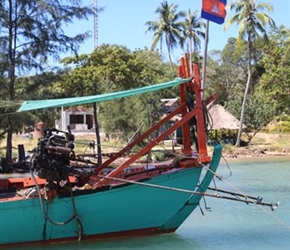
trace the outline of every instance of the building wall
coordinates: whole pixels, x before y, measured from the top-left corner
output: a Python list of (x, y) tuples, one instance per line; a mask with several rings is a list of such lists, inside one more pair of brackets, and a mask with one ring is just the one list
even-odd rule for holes
[(67, 130), (67, 126), (70, 126), (71, 130), (74, 131), (83, 131), (90, 130), (94, 128), (93, 118), (93, 114), (92, 112), (78, 111), (61, 111), (61, 115), (59, 120), (56, 120), (55, 125), (57, 129), (65, 131)]

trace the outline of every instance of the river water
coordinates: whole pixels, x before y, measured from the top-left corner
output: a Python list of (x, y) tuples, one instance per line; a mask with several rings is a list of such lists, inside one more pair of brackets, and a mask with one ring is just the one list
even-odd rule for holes
[(60, 244), (40, 247), (18, 248), (16, 249), (22, 249), (95, 250), (105, 250), (109, 249), (124, 250), (130, 249), (139, 250), (209, 250), (261, 250), (290, 250), (290, 158), (279, 158), (244, 159), (237, 159), (233, 160), (229, 163), (222, 161), (218, 171), (218, 175), (223, 177), (223, 181), (215, 177), (215, 183), (217, 188), (237, 192), (242, 192), (247, 195), (263, 197), (263, 202), (268, 203), (275, 203), (280, 200), (280, 205), (275, 211), (271, 211), (271, 207), (263, 206), (249, 205), (244, 203), (208, 197), (201, 204), (201, 209), (196, 209), (184, 223), (175, 233), (146, 237), (128, 238), (104, 241), (95, 241), (65, 244)]

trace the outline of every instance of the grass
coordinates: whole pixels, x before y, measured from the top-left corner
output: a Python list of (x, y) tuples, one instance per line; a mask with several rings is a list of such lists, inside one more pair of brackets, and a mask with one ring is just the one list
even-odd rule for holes
[(290, 150), (290, 134), (280, 134), (276, 137), (278, 138), (272, 143), (271, 144), (269, 148), (273, 151), (277, 151), (286, 150), (286, 149)]
[[(38, 138), (34, 137), (25, 137), (21, 135), (13, 135), (12, 144), (12, 154), (15, 158), (18, 154), (18, 145), (23, 144), (26, 152), (30, 151), (36, 147), (38, 143)], [(96, 142), (96, 138), (94, 133), (90, 133), (92, 134), (88, 134), (76, 135), (74, 144), (75, 146), (74, 151), (78, 154), (84, 153), (86, 149), (88, 153), (94, 151), (89, 146), (89, 144), (93, 142), (94, 145)], [(102, 148), (103, 152), (107, 153), (110, 152), (114, 152), (119, 151), (122, 147), (123, 145), (121, 143), (114, 140), (110, 141), (107, 141), (103, 140), (102, 142), (101, 140)], [(0, 141), (0, 157), (5, 157), (6, 151), (6, 139), (4, 139)], [(96, 145), (95, 147), (95, 151), (97, 151)]]
[[(37, 138), (34, 138), (24, 137), (20, 135), (13, 135), (12, 142), (12, 153), (13, 157), (16, 157), (18, 154), (18, 145), (24, 145), (24, 147), (26, 151), (31, 150), (36, 146), (38, 141)], [(4, 139), (0, 141), (0, 155), (1, 157), (5, 157), (6, 151), (6, 139)]]

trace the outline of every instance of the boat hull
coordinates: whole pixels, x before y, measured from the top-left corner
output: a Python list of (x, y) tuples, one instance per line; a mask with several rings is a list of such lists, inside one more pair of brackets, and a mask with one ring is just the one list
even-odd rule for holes
[[(184, 204), (188, 199), (191, 194), (176, 191), (156, 188), (134, 184), (127, 184), (107, 190), (94, 192), (82, 195), (78, 195), (74, 197), (77, 215), (81, 224), (83, 237), (101, 234), (111, 234), (119, 232), (130, 231), (145, 229), (161, 229), (162, 225), (168, 221)], [(73, 238), (78, 239), (79, 226), (75, 219), (63, 225), (55, 225), (45, 218), (38, 198), (6, 202), (1, 202), (0, 227), (0, 244), (28, 242), (69, 238)], [(201, 167), (180, 170), (165, 174), (148, 180), (142, 183), (154, 184), (176, 188), (193, 190), (197, 184), (201, 171)], [(56, 198), (51, 203), (45, 202), (44, 207), (48, 215), (54, 222), (63, 223), (68, 220), (73, 216), (74, 212), (71, 197), (64, 198)], [(163, 231), (174, 231), (174, 228), (164, 228)]]
[(1, 246), (12, 244), (25, 244), (56, 241), (68, 241), (92, 238), (103, 238), (107, 236), (113, 237), (118, 236), (162, 233), (175, 231), (198, 205), (202, 195), (185, 192), (187, 190), (205, 192), (217, 167), (220, 158), (220, 154), (214, 157), (210, 166), (212, 170), (207, 172), (201, 181), (202, 166), (176, 169), (141, 182), (146, 185), (126, 184), (103, 190), (91, 190), (76, 194), (72, 197), (59, 197), (49, 202), (45, 201), (42, 209), (39, 198), (34, 198), (12, 201), (1, 201), (0, 206), (0, 242)]

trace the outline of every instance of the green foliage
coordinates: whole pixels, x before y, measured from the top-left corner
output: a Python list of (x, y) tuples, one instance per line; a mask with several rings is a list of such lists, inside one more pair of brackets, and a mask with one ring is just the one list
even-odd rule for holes
[[(244, 131), (246, 135), (249, 142), (250, 142), (257, 132), (258, 132), (265, 126), (274, 118), (276, 114), (276, 110), (274, 106), (270, 103), (265, 101), (261, 96), (255, 95), (249, 95), (248, 100), (245, 110), (244, 123), (247, 127)], [(242, 100), (234, 99), (226, 103), (226, 107), (234, 116), (238, 118), (241, 111), (241, 106)]]
[(154, 32), (153, 43), (152, 41), (151, 49), (154, 50), (158, 42), (160, 42), (161, 50), (162, 52), (162, 42), (165, 41), (170, 63), (173, 71), (173, 65), (171, 57), (171, 53), (173, 49), (178, 44), (182, 45), (184, 38), (182, 37), (182, 33), (184, 29), (184, 22), (179, 20), (186, 16), (184, 11), (178, 11), (178, 5), (174, 4), (170, 4), (165, 0), (156, 10), (155, 12), (158, 16), (158, 21), (149, 21), (144, 24), (149, 27), (146, 32), (150, 31)]
[(273, 8), (269, 3), (263, 2), (258, 3), (252, 0), (236, 0), (228, 4), (228, 8), (235, 11), (235, 14), (229, 18), (225, 26), (225, 29), (228, 29), (228, 27), (235, 23), (240, 25), (239, 32), (239, 39), (242, 39), (254, 41), (258, 37), (261, 32), (265, 38), (267, 35), (265, 27), (267, 24), (271, 27), (275, 27), (275, 23), (272, 18), (262, 11), (266, 10), (272, 14)]
[[(64, 59), (63, 62), (66, 67), (66, 74), (62, 75), (62, 79), (53, 86), (62, 93), (72, 96), (100, 94), (119, 91), (148, 85), (173, 79), (177, 75), (173, 75), (168, 66), (162, 62), (162, 58), (158, 53), (147, 50), (137, 50), (132, 52), (123, 46), (109, 45), (104, 44), (99, 47), (90, 55), (83, 55), (79, 58), (73, 57)], [(166, 97), (177, 96), (171, 91), (165, 90), (154, 93), (149, 93), (139, 96), (135, 96), (119, 99), (98, 104), (99, 110), (98, 114), (101, 128), (109, 134), (118, 132), (122, 139), (126, 141), (133, 136), (136, 136), (148, 129), (155, 121), (160, 119), (160, 115), (159, 111), (161, 106), (160, 99)]]
[(290, 122), (290, 115), (283, 115), (279, 117), (279, 120), (282, 121)]
[[(82, 7), (80, 1), (63, 1), (59, 0), (39, 1), (34, 0), (30, 1), (17, 1), (1, 1), (0, 15), (1, 29), (2, 34), (10, 34), (8, 35), (1, 35), (0, 40), (0, 52), (6, 60), (7, 65), (14, 63), (15, 67), (22, 70), (34, 68), (43, 68), (49, 55), (59, 59), (59, 52), (77, 51), (79, 44), (89, 37), (89, 32), (82, 33), (71, 37), (64, 33), (62, 26), (70, 24), (74, 21), (85, 18), (94, 13), (92, 9), (88, 7)], [(8, 57), (8, 53), (13, 56)]]
[(280, 27), (278, 30), (274, 30), (270, 36), (270, 40), (268, 44), (265, 49), (265, 52), (261, 61), (265, 71), (261, 78), (260, 83), (259, 90), (264, 94), (265, 98), (269, 101), (282, 113), (282, 112), (290, 114), (290, 70), (289, 72), (290, 64), (290, 30), (284, 27)]
[(165, 160), (165, 155), (164, 153), (160, 151), (155, 151), (157, 152), (152, 152), (152, 159), (155, 161), (160, 162)]
[[(71, 50), (75, 53), (80, 43), (90, 35), (86, 32), (70, 37), (62, 31), (62, 26), (87, 17), (94, 11), (90, 8), (81, 7), (81, 1), (11, 1), (13, 11), (9, 15), (8, 1), (0, 1), (0, 20), (1, 24), (0, 45), (0, 111), (2, 115), (0, 121), (1, 132), (15, 132), (21, 130), (24, 124), (31, 125), (40, 120), (53, 125), (57, 115), (56, 110), (43, 110), (21, 114), (14, 114), (23, 100), (67, 97), (100, 94), (144, 86), (159, 82), (164, 82), (175, 78), (176, 74), (157, 51), (145, 49), (132, 52), (123, 46), (103, 44), (91, 54), (74, 56), (63, 59), (64, 70), (60, 71), (52, 69), (42, 73), (48, 66), (48, 57), (58, 58), (61, 52)], [(208, 59), (206, 81), (206, 96), (218, 93), (218, 103), (225, 104), (229, 110), (240, 119), (242, 100), (246, 87), (246, 78), (251, 75), (249, 90), (246, 94), (250, 93), (245, 110), (246, 133), (250, 138), (277, 114), (290, 114), (290, 39), (289, 28), (272, 29), (267, 44), (263, 38), (258, 38), (258, 33), (266, 34), (265, 24), (269, 21), (270, 26), (274, 24), (273, 20), (260, 10), (272, 10), (266, 3), (251, 5), (252, 1), (238, 0), (228, 5), (238, 12), (231, 18), (226, 26), (234, 23), (241, 24), (238, 39), (230, 38), (222, 51), (213, 51)], [(176, 98), (178, 91), (178, 87), (144, 95), (97, 104), (101, 128), (107, 132), (122, 134), (122, 139), (126, 141), (148, 129), (159, 118), (160, 98)], [(178, 5), (168, 4), (165, 0), (156, 11), (161, 20), (147, 22), (148, 30), (154, 32), (152, 48), (165, 40), (169, 55), (176, 46), (189, 40), (196, 50), (193, 54), (198, 61), (201, 57), (198, 53), (200, 38), (204, 37), (203, 30), (204, 26), (194, 11), (186, 13), (177, 9)], [(283, 125), (278, 125), (278, 131), (288, 131), (288, 122), (281, 119)], [(249, 72), (249, 61), (251, 67)]]
[(160, 44), (160, 48), (161, 52), (164, 41), (167, 48), (167, 53), (169, 57), (171, 68), (173, 71), (173, 63), (171, 58), (171, 54), (174, 48), (178, 46), (178, 45), (189, 54), (190, 62), (196, 62), (199, 57), (200, 59), (199, 52), (202, 38), (205, 39), (205, 31), (206, 25), (198, 15), (198, 11), (194, 11), (188, 10), (187, 12), (178, 10), (178, 5), (174, 4), (170, 4), (166, 1), (163, 1), (157, 8), (155, 12), (158, 16), (158, 21), (149, 21), (144, 24), (148, 27), (146, 31), (151, 31), (154, 33), (151, 48), (152, 51), (156, 48), (158, 41)]
[[(268, 44), (258, 38), (253, 44), (253, 58), (256, 58), (252, 62), (252, 86), (251, 95), (263, 102), (261, 105), (265, 111), (269, 109), (271, 114), (285, 114), (289, 113), (289, 88), (290, 90), (289, 79), (290, 79), (288, 69), (290, 67), (289, 60), (289, 29), (282, 27), (272, 31), (269, 36)], [(240, 118), (241, 107), (242, 103), (242, 97), (245, 86), (244, 82), (247, 76), (247, 49), (244, 42), (244, 46), (237, 46), (236, 39), (230, 38), (225, 48), (221, 51), (212, 51), (208, 60), (206, 81), (207, 95), (215, 93), (219, 96), (217, 102), (227, 106), (237, 118)], [(250, 130), (256, 131), (260, 127), (249, 126)], [(256, 116), (261, 116), (259, 106), (256, 111)], [(247, 106), (252, 106), (252, 102), (248, 100)], [(245, 113), (245, 120), (247, 115), (247, 110)], [(256, 118), (251, 118), (254, 122)], [(275, 118), (270, 115), (269, 118)], [(247, 125), (247, 121), (243, 122)]]
[[(243, 99), (241, 113), (240, 117), (241, 121), (241, 124), (243, 124), (244, 120), (248, 94), (251, 88), (254, 89), (253, 80), (253, 75), (252, 64), (255, 58), (253, 55), (253, 45), (260, 33), (264, 34), (263, 35), (264, 39), (268, 39), (267, 38), (266, 26), (275, 27), (275, 24), (272, 18), (265, 13), (261, 12), (265, 9), (271, 13), (273, 9), (271, 5), (267, 3), (257, 3), (252, 0), (237, 0), (229, 4), (229, 9), (235, 11), (235, 14), (229, 18), (225, 26), (225, 29), (234, 24), (234, 23), (240, 25), (238, 39), (238, 43), (243, 43), (243, 39), (247, 41), (248, 48), (247, 81)], [(240, 146), (241, 137), (242, 131), (242, 126), (240, 126), (237, 138), (236, 145)]]
[(237, 56), (237, 58), (233, 57), (233, 53), (229, 52), (235, 49), (235, 43), (231, 40), (229, 40), (227, 45), (223, 51), (212, 51), (210, 56), (208, 59), (207, 69), (206, 84), (206, 95), (208, 96), (214, 93), (218, 93), (218, 98), (217, 103), (223, 104), (228, 101), (235, 97), (240, 96), (244, 88), (244, 83), (245, 73), (243, 67), (243, 63), (239, 60), (240, 56)]
[[(43, 71), (47, 63), (49, 57), (58, 59), (60, 53), (69, 51), (76, 52), (80, 43), (89, 37), (89, 32), (81, 33), (74, 36), (69, 36), (63, 32), (63, 25), (68, 25), (74, 21), (86, 18), (94, 12), (90, 7), (81, 7), (81, 1), (68, 0), (66, 1), (57, 0), (37, 1), (39, 0), (23, 1), (18, 0), (10, 1), (6, 1), (0, 0), (0, 21), (1, 25), (0, 44), (0, 71), (1, 75), (0, 79), (1, 85), (5, 82), (8, 87), (0, 90), (1, 99), (13, 101), (17, 98), (15, 95), (15, 84), (18, 74), (31, 74), (32, 69), (34, 72)], [(7, 122), (1, 124), (7, 133), (7, 149), (6, 153), (7, 165), (11, 164), (12, 158), (12, 134), (17, 123), (14, 118), (7, 116)], [(17, 107), (11, 104), (10, 111), (15, 112)]]
[(188, 10), (183, 23), (183, 35), (180, 39), (181, 48), (185, 49), (184, 48), (186, 44), (188, 54), (189, 52), (190, 62), (197, 61), (192, 58), (193, 57), (199, 54), (196, 52), (199, 51), (201, 43), (201, 38), (205, 39), (205, 34), (204, 30), (206, 27), (205, 23), (204, 23), (200, 17), (198, 17), (198, 13), (197, 11), (193, 12), (190, 11), (192, 10)]
[(285, 133), (290, 133), (290, 121), (281, 121), (276, 124), (277, 125), (271, 126), (269, 128), (269, 132), (270, 132), (274, 133), (272, 132)]

